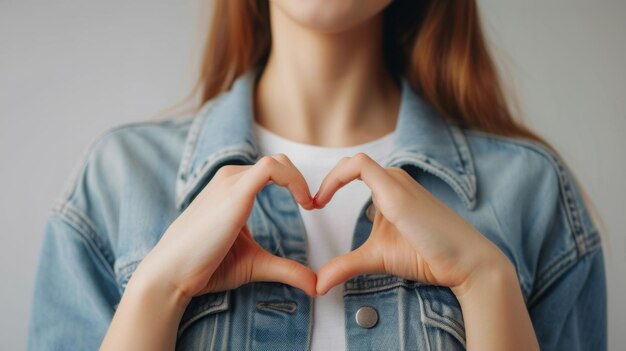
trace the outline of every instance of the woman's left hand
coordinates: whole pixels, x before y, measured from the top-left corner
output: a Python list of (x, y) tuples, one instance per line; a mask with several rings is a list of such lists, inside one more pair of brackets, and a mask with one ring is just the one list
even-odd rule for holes
[(329, 202), (336, 191), (353, 180), (360, 179), (371, 189), (373, 202), (377, 210), (370, 236), (364, 244), (355, 250), (335, 258), (324, 265), (318, 273), (317, 293), (323, 295), (330, 289), (354, 276), (362, 274), (385, 273), (431, 284), (450, 287), (458, 298), (470, 289), (475, 276), (479, 276), (482, 272), (493, 273), (494, 268), (509, 272), (514, 267), (497, 246), (487, 239), (470, 224), (425, 189), (403, 170), (395, 167), (384, 168), (363, 153), (341, 160), (325, 177), (315, 198), (316, 208), (322, 208)]

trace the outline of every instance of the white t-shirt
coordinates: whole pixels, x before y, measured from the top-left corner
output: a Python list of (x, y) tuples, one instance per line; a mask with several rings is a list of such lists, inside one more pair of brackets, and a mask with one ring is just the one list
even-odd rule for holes
[[(310, 267), (316, 272), (327, 262), (333, 258), (350, 251), (353, 234), (359, 212), (372, 193), (362, 181), (354, 181), (345, 186), (336, 193), (331, 201), (324, 209), (311, 211), (300, 209), (307, 236)], [(392, 150), (394, 133), (390, 133), (376, 140), (364, 144), (347, 147), (323, 147), (295, 142), (273, 133), (255, 122), (254, 129), (261, 153), (265, 155), (274, 155), (282, 152), (289, 158), (303, 175), (309, 186), (312, 196), (316, 193), (323, 179), (342, 157), (352, 156), (362, 151), (383, 166)], [(344, 319), (343, 284), (332, 289), (324, 296), (318, 297), (314, 300), (311, 350), (338, 350), (346, 348)]]

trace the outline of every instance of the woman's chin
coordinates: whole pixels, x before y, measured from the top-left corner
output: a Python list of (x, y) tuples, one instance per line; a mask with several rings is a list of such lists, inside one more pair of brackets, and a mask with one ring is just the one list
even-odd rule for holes
[(359, 25), (381, 12), (392, 0), (347, 0), (343, 1), (329, 0), (310, 0), (304, 1), (282, 0), (273, 0), (271, 3), (273, 7), (301, 26), (317, 32), (330, 33), (338, 33)]

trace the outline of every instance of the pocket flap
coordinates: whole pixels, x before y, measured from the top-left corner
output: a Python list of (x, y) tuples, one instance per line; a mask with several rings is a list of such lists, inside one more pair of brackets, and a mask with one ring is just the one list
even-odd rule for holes
[(183, 315), (178, 330), (178, 336), (182, 335), (186, 328), (196, 321), (208, 315), (228, 310), (230, 303), (230, 298), (231, 290), (206, 294), (192, 298)]
[(456, 339), (465, 347), (466, 343), (465, 329), (461, 307), (453, 292), (449, 288), (438, 286), (429, 286), (423, 285), (416, 289), (422, 304), (422, 309), (421, 320), (424, 324), (444, 330), (450, 334)]

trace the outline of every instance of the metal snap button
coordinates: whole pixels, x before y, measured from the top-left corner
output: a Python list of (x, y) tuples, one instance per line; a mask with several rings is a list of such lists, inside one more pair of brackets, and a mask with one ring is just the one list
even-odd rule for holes
[(366, 215), (369, 220), (373, 223), (376, 215), (377, 210), (376, 207), (373, 202), (367, 207), (366, 211)]
[(365, 306), (358, 309), (355, 316), (357, 324), (362, 328), (369, 329), (373, 327), (377, 324), (378, 319), (378, 315), (377, 310), (369, 306)]

